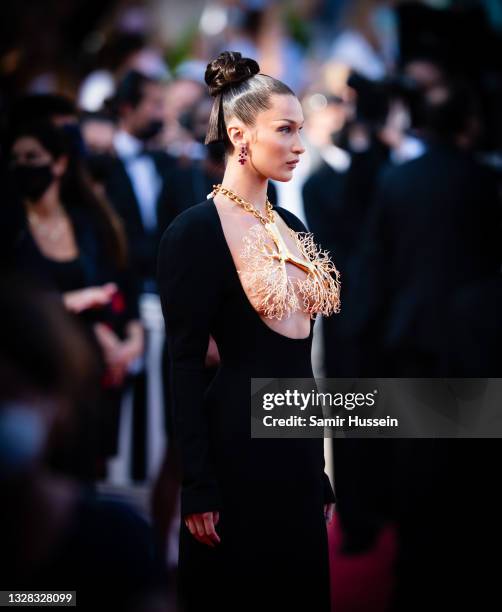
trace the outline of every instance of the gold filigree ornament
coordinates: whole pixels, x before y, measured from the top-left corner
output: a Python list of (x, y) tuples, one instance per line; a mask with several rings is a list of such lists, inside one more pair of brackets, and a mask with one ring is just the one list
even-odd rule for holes
[[(329, 316), (340, 311), (340, 274), (331, 260), (328, 252), (318, 248), (311, 232), (296, 232), (289, 227), (288, 230), (296, 245), (301, 257), (294, 255), (287, 246), (275, 222), (275, 213), (268, 199), (266, 203), (267, 218), (263, 215), (251, 204), (220, 185), (214, 185), (212, 195), (221, 192), (260, 220), (261, 225), (253, 226), (243, 238), (243, 247), (240, 255), (243, 266), (239, 273), (242, 283), (249, 291), (251, 300), (259, 312), (267, 318), (280, 320), (301, 308), (313, 317), (317, 314)], [(305, 278), (290, 278), (287, 272), (286, 263), (291, 263), (306, 273)], [(298, 298), (299, 293), (302, 303)]]

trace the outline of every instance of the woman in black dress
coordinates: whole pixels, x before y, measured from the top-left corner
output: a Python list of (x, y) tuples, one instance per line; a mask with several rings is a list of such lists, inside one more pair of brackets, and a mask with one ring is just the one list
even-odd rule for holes
[(106, 477), (105, 460), (117, 452), (121, 396), (130, 366), (143, 353), (143, 331), (139, 316), (136, 291), (127, 264), (125, 236), (118, 218), (111, 208), (94, 193), (85, 173), (61, 130), (47, 122), (36, 122), (18, 128), (11, 138), (9, 171), (12, 196), (3, 208), (1, 249), (9, 267), (21, 271), (44, 289), (60, 294), (66, 309), (75, 314), (96, 349), (97, 359), (102, 369), (99, 412), (96, 416), (98, 432), (90, 432), (98, 448), (96, 465), (78, 467), (79, 475), (91, 479)]
[[(227, 162), (222, 185), (216, 186), (209, 200), (185, 210), (166, 230), (159, 251), (159, 282), (171, 359), (172, 401), (183, 470), (179, 570), (181, 602), (185, 611), (259, 609), (329, 611), (329, 583), (326, 521), (331, 519), (335, 497), (324, 468), (323, 439), (251, 439), (250, 384), (251, 377), (312, 378), (311, 348), (314, 317), (320, 313), (328, 315), (339, 310), (339, 277), (333, 263), (316, 247), (300, 221), (285, 209), (271, 206), (266, 196), (268, 179), (288, 181), (303, 149), (299, 134), (304, 119), (299, 101), (286, 85), (260, 72), (256, 61), (226, 51), (207, 66), (206, 79), (210, 94), (215, 96), (206, 142), (221, 140), (226, 144)], [(216, 376), (206, 389), (205, 362), (210, 336), (215, 339), (221, 361)]]

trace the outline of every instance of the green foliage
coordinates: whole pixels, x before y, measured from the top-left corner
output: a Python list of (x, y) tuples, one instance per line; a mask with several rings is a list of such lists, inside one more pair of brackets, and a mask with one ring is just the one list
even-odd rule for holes
[(192, 56), (193, 47), (199, 33), (199, 27), (198, 20), (189, 24), (180, 34), (177, 40), (171, 48), (166, 53), (166, 61), (171, 71), (174, 73), (177, 67)]
[(307, 48), (310, 44), (311, 38), (311, 34), (308, 22), (302, 20), (298, 14), (290, 7), (285, 10), (284, 16), (287, 29), (290, 35), (298, 44), (304, 48)]

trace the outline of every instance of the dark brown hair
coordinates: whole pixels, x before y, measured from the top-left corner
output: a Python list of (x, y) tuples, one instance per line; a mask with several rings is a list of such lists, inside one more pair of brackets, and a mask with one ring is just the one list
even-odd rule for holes
[(68, 159), (67, 169), (61, 180), (61, 202), (68, 211), (75, 206), (85, 210), (92, 216), (100, 235), (105, 251), (110, 259), (120, 269), (126, 265), (127, 259), (127, 244), (123, 222), (107, 200), (97, 194), (93, 188), (89, 175), (65, 136), (61, 129), (46, 121), (42, 121), (19, 126), (12, 136), (11, 147), (19, 137), (26, 136), (34, 138), (56, 159), (66, 155)]
[(226, 132), (226, 121), (230, 118), (235, 116), (249, 126), (253, 126), (258, 113), (270, 108), (270, 98), (272, 94), (289, 95), (295, 95), (293, 91), (284, 83), (268, 75), (259, 73), (260, 69), (258, 64), (255, 60), (248, 58), (243, 58), (239, 52), (224, 51), (207, 65), (205, 76), (205, 81), (208, 86), (209, 94), (215, 98), (209, 121), (205, 143), (223, 142), (227, 151), (232, 151), (233, 147)]

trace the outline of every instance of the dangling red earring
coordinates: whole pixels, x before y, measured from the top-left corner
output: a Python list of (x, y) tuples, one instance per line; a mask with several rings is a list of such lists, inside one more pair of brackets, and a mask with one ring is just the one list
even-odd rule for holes
[(247, 156), (247, 149), (246, 145), (241, 145), (241, 148), (238, 160), (241, 165), (242, 165), (245, 163)]

